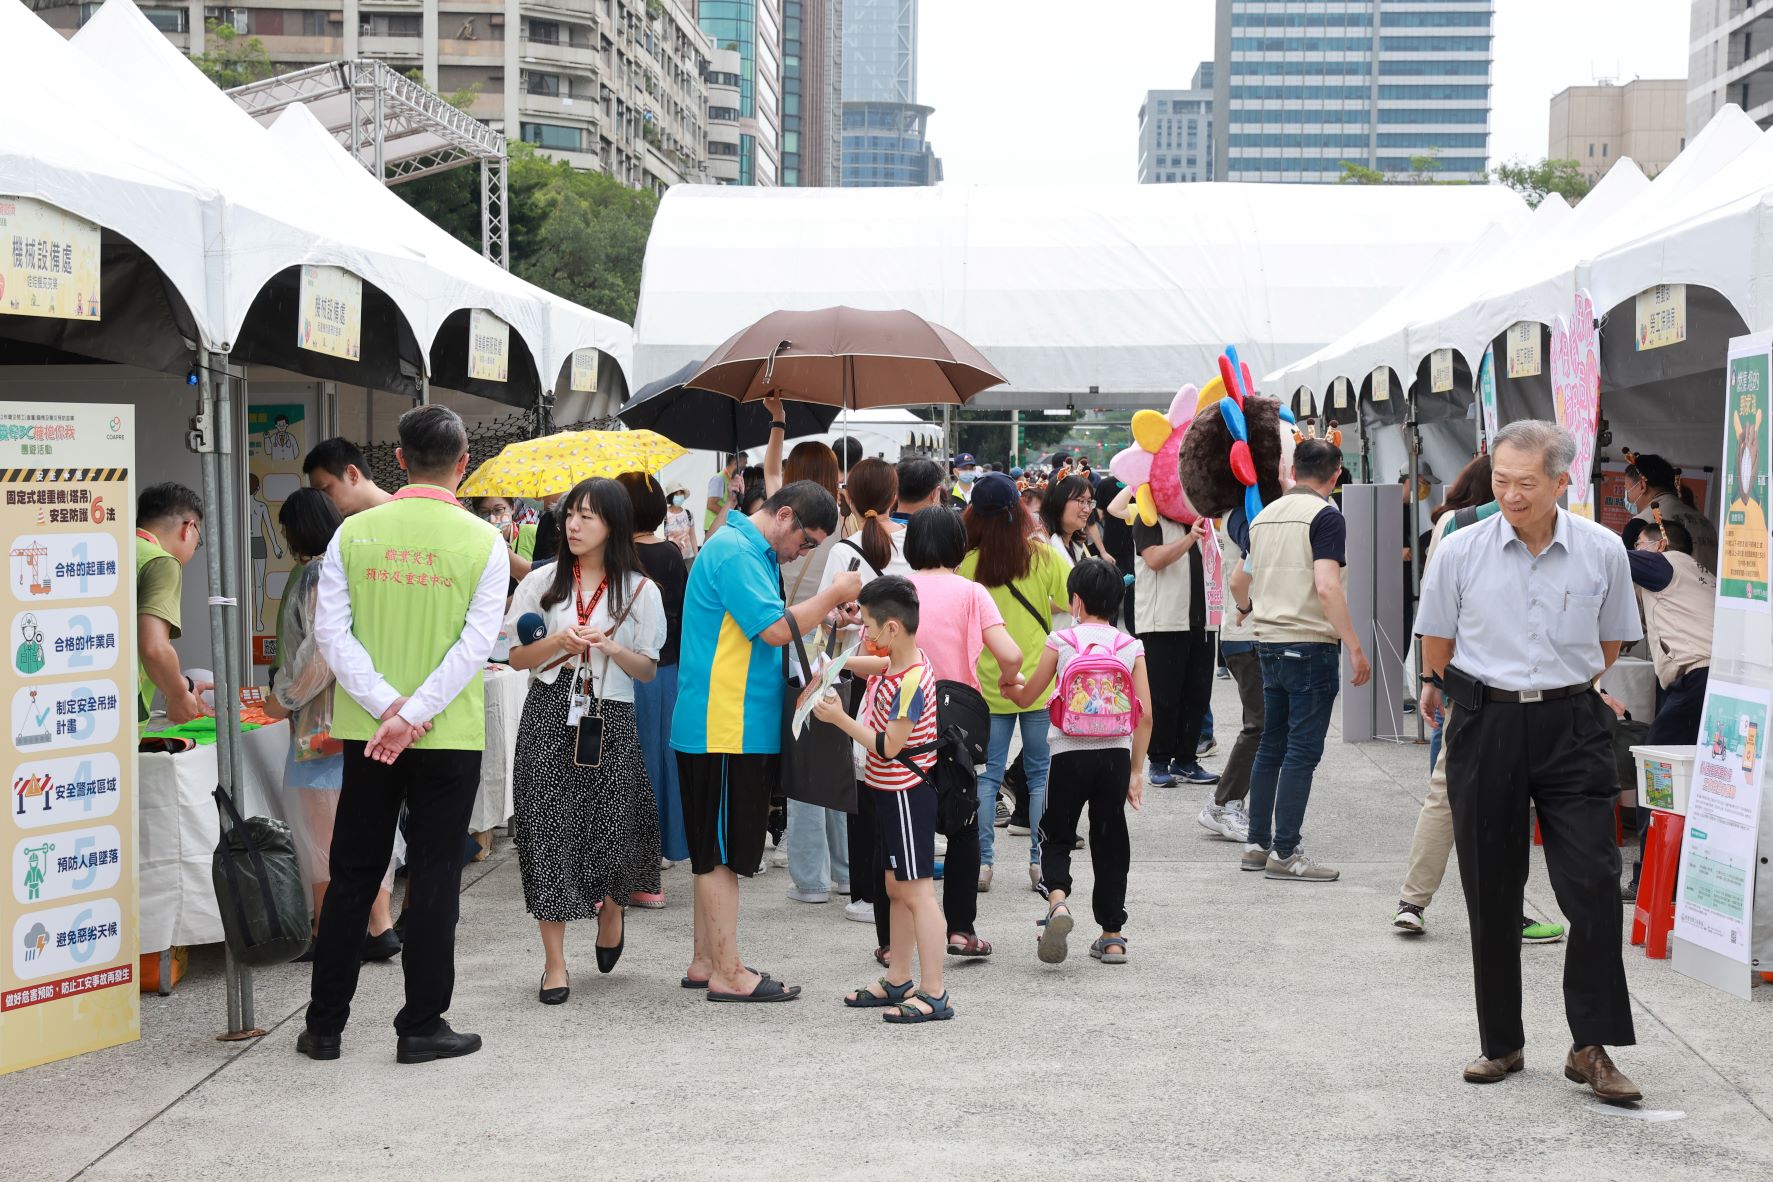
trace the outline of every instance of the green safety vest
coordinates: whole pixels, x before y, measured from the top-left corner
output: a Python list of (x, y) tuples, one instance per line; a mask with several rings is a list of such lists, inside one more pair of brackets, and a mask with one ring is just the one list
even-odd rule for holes
[[(138, 535), (134, 538), (135, 554), (135, 572), (138, 584), (143, 571), (149, 563), (158, 558), (173, 558), (169, 553), (157, 544)], [(138, 677), (138, 689), (141, 706), (138, 719), (146, 719), (150, 716), (152, 698), (156, 688), (145, 665), (141, 660), (138, 647), (137, 655)], [(178, 636), (176, 630), (172, 636)]]
[[(461, 508), (445, 491), (427, 486), (410, 486), (392, 501), (346, 518), (338, 530), (339, 553), (347, 580), (354, 636), (364, 646), (381, 676), (402, 696), (413, 694), (461, 637), (473, 596), (495, 545), (503, 542), (497, 529)], [(483, 682), (478, 673), (433, 721), (433, 729), (413, 744), (416, 749), (480, 750), (485, 746)], [(333, 737), (368, 741), (381, 724), (340, 686), (335, 687)]]

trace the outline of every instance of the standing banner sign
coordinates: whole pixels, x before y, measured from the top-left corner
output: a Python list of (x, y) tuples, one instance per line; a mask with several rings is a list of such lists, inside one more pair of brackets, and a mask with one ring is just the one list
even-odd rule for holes
[(1540, 324), (1535, 321), (1520, 321), (1511, 325), (1507, 331), (1506, 344), (1508, 363), (1508, 375), (1510, 379), (1539, 375), (1542, 370)]
[(469, 378), (497, 382), (508, 382), (509, 362), (509, 325), (490, 311), (476, 308), (470, 310), (470, 335)]
[(1638, 294), (1635, 300), (1636, 351), (1645, 351), (1684, 342), (1686, 338), (1686, 290), (1683, 284), (1660, 284)]
[(1430, 357), (1430, 392), (1435, 393), (1450, 393), (1454, 387), (1454, 365), (1452, 348), (1432, 350)]
[(1569, 511), (1594, 519), (1592, 472), (1595, 451), (1599, 395), (1599, 343), (1591, 297), (1585, 288), (1577, 290), (1571, 318), (1559, 317), (1553, 328), (1551, 369), (1556, 422), (1570, 432), (1576, 444), (1576, 455), (1570, 466)]
[(98, 226), (34, 199), (0, 195), (0, 314), (94, 321), (100, 320), (101, 234)]
[(325, 265), (305, 265), (301, 267), (297, 343), (300, 348), (351, 361), (360, 360), (361, 353), (362, 279), (343, 268)]
[(1722, 516), (1718, 593), (1720, 602), (1729, 601), (1742, 609), (1765, 613), (1769, 611), (1769, 569), (1768, 488), (1763, 441), (1768, 427), (1773, 361), (1765, 344), (1750, 344), (1753, 338), (1733, 340), (1728, 362), (1724, 433)]
[(1499, 431), (1494, 355), (1493, 346), (1486, 349), (1480, 363), (1478, 379), (1478, 396), (1480, 405), (1484, 447), (1485, 452)]
[(598, 351), (593, 348), (574, 350), (572, 356), (569, 389), (574, 392), (593, 392), (597, 389), (598, 367)]
[(130, 406), (0, 403), (0, 532), (9, 554), (8, 588), (4, 596), (8, 659), (0, 667), (0, 698), (9, 703), (7, 749), (12, 791), (0, 825), (0, 854), (9, 878), (0, 895), (0, 1074), (138, 1039), (140, 1027), (136, 772), (135, 675), (137, 657), (133, 538), (134, 409)]
[(1708, 685), (1698, 752), (1690, 786), (1672, 934), (1743, 965), (1743, 994), (1748, 988), (1756, 849), (1770, 699), (1769, 691), (1712, 678)]

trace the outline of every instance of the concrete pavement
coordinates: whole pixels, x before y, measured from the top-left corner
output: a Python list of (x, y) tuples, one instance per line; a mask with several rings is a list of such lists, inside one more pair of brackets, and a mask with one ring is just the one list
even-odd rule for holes
[[(1309, 849), (1344, 872), (1338, 884), (1274, 883), (1236, 869), (1237, 846), (1212, 839), (1195, 823), (1201, 792), (1154, 788), (1133, 823), (1130, 965), (1107, 967), (1088, 958), (1087, 854), (1079, 860), (1079, 925), (1064, 965), (1038, 964), (1032, 936), (1042, 905), (1015, 864), (1022, 842), (999, 831), (999, 886), (981, 900), (980, 931), (998, 950), (987, 962), (948, 963), (957, 1021), (904, 1030), (838, 1003), (843, 991), (875, 978), (872, 929), (844, 921), (841, 905), (790, 904), (780, 868), (744, 886), (741, 941), (746, 960), (807, 991), (788, 1006), (714, 1006), (676, 985), (689, 951), (688, 871), (667, 872), (668, 909), (631, 912), (626, 955), (610, 977), (594, 972), (591, 924), (570, 933), (574, 994), (562, 1008), (535, 1003), (542, 955), (508, 843), (466, 875), (452, 1023), (485, 1036), (484, 1051), (464, 1060), (398, 1067), (390, 1021), (400, 999), (399, 961), (367, 966), (341, 1061), (317, 1064), (295, 1055), (307, 966), (281, 966), (255, 974), (262, 1041), (215, 1043), (224, 1009), (215, 950), (193, 956), (194, 973), (171, 998), (145, 997), (141, 1043), (0, 1079), (0, 1175), (8, 1179), (326, 1179), (1051, 1177), (1588, 1179), (1765, 1177), (1773, 1167), (1773, 987), (1740, 1003), (1626, 949), (1639, 1044), (1614, 1056), (1648, 1094), (1640, 1112), (1607, 1109), (1563, 1077), (1562, 945), (1524, 948), (1528, 1069), (1495, 1087), (1466, 1086), (1457, 1072), (1477, 1048), (1466, 925), (1455, 866), (1416, 940), (1388, 926), (1425, 777), (1426, 748), (1343, 744), (1333, 734), (1305, 826)], [(1527, 910), (1557, 919), (1554, 899), (1536, 860)], [(1215, 683), (1225, 733), (1238, 709), (1229, 682)]]

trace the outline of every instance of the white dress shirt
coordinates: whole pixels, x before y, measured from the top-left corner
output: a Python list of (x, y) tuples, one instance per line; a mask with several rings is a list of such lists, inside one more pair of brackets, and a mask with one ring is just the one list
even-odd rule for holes
[[(616, 643), (640, 655), (656, 661), (667, 637), (667, 622), (658, 585), (636, 572), (628, 577), (622, 624), (613, 631)], [(518, 623), (523, 615), (532, 613), (543, 617), (545, 636), (555, 635), (579, 624), (573, 594), (545, 609), (540, 602), (556, 574), (552, 564), (533, 570), (517, 587), (505, 619), (505, 628), (512, 637), (518, 636)], [(582, 662), (589, 664), (597, 697), (626, 702), (634, 701), (633, 680), (613, 659), (593, 650)], [(607, 591), (591, 614), (588, 624), (607, 633), (614, 620)], [(564, 670), (576, 668), (580, 661), (568, 661), (552, 668), (532, 667), (530, 679), (552, 685)]]
[[(503, 545), (494, 545), (475, 589), (460, 637), (399, 711), (400, 718), (417, 727), (439, 714), (481, 671), (493, 649), (500, 630), (509, 576), (509, 550)], [(352, 611), (338, 533), (327, 546), (321, 569), (314, 635), (339, 684), (364, 709), (378, 720), (401, 695), (375, 668), (373, 659), (352, 631)]]
[(1428, 569), (1415, 622), (1417, 635), (1454, 640), (1453, 664), (1492, 688), (1512, 691), (1557, 689), (1588, 682), (1606, 669), (1601, 643), (1634, 641), (1643, 637), (1627, 555), (1621, 539), (1603, 526), (1558, 509), (1553, 541), (1535, 558), (1502, 513), (1445, 537)]

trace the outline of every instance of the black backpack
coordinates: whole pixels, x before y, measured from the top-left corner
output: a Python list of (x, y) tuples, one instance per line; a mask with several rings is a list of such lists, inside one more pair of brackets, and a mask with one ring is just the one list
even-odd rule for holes
[[(896, 759), (936, 789), (937, 801), (936, 831), (951, 837), (978, 823), (977, 768), (986, 762), (990, 733), (990, 712), (981, 694), (966, 683), (941, 679), (935, 683), (938, 732), (935, 742), (903, 749)], [(926, 774), (911, 757), (936, 752), (936, 763)]]

